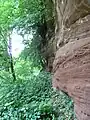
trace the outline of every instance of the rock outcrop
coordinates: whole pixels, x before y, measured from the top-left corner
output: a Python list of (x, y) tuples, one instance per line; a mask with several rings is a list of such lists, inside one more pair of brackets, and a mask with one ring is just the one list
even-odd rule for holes
[(53, 65), (53, 74), (54, 72), (53, 79), (53, 87), (54, 87), (63, 91), (67, 93), (72, 97), (74, 101), (74, 105), (76, 116), (78, 120), (90, 120), (90, 14), (90, 0), (55, 0), (54, 3), (56, 8), (57, 16), (56, 15), (57, 19), (56, 21), (57, 23), (55, 33), (56, 34), (57, 46), (57, 50)]

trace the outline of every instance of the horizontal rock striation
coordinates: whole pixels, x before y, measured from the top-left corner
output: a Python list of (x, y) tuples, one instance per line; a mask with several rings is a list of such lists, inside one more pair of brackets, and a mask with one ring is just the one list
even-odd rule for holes
[[(67, 93), (68, 93), (68, 95), (72, 97), (74, 101), (74, 106), (76, 115), (78, 120), (90, 120), (90, 16), (88, 15), (89, 16), (85, 16), (85, 17), (78, 20), (76, 18), (76, 20), (73, 24), (69, 23), (70, 27), (69, 28), (65, 28), (63, 32), (63, 45), (57, 50), (53, 65), (53, 74), (54, 72), (53, 79), (53, 87), (54, 87)], [(79, 14), (77, 11), (77, 15)], [(79, 3), (79, 0), (78, 1)], [(71, 20), (72, 22), (72, 19)]]

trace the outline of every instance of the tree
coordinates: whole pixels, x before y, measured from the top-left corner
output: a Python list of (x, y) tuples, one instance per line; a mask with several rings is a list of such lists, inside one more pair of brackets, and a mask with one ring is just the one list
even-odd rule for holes
[(14, 67), (12, 54), (12, 41), (10, 35), (12, 33), (9, 33), (9, 43), (8, 47), (9, 51), (10, 65), (11, 71), (13, 77), (13, 81), (16, 81), (16, 77)]

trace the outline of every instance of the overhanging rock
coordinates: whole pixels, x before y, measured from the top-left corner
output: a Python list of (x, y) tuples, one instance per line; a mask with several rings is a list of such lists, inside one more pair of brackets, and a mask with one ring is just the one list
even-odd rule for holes
[(74, 102), (74, 106), (77, 118), (79, 119), (77, 120), (90, 120), (90, 14), (90, 1), (88, 0), (65, 0), (59, 1), (61, 0), (57, 0), (55, 1), (54, 1), (56, 9), (57, 14), (57, 18), (56, 37), (58, 48), (53, 65), (53, 74), (54, 72), (53, 81), (53, 86), (57, 88), (66, 92), (73, 98)]

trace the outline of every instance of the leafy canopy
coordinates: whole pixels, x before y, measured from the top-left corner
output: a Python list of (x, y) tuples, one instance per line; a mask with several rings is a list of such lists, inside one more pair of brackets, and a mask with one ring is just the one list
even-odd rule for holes
[[(73, 114), (74, 116), (72, 102), (69, 97), (68, 97), (64, 94), (60, 94), (52, 90), (51, 81), (51, 74), (45, 71), (45, 63), (46, 61), (44, 57), (42, 56), (41, 51), (47, 41), (47, 36), (51, 34), (54, 22), (53, 9), (53, 5), (52, 0), (0, 0), (0, 120), (57, 120), (59, 116), (61, 120), (69, 119), (67, 120), (73, 119)], [(8, 45), (8, 41), (11, 42), (11, 40), (10, 36), (13, 30), (14, 28), (23, 38), (23, 42), (25, 46), (25, 48), (21, 53), (19, 57), (20, 58), (13, 58), (11, 52), (11, 57), (8, 53), (8, 48), (11, 50)], [(26, 34), (30, 35), (30, 34), (34, 35), (32, 39), (29, 38), (25, 39)], [(15, 81), (13, 81), (13, 76), (17, 76), (16, 77)], [(10, 45), (12, 48), (11, 44)]]

